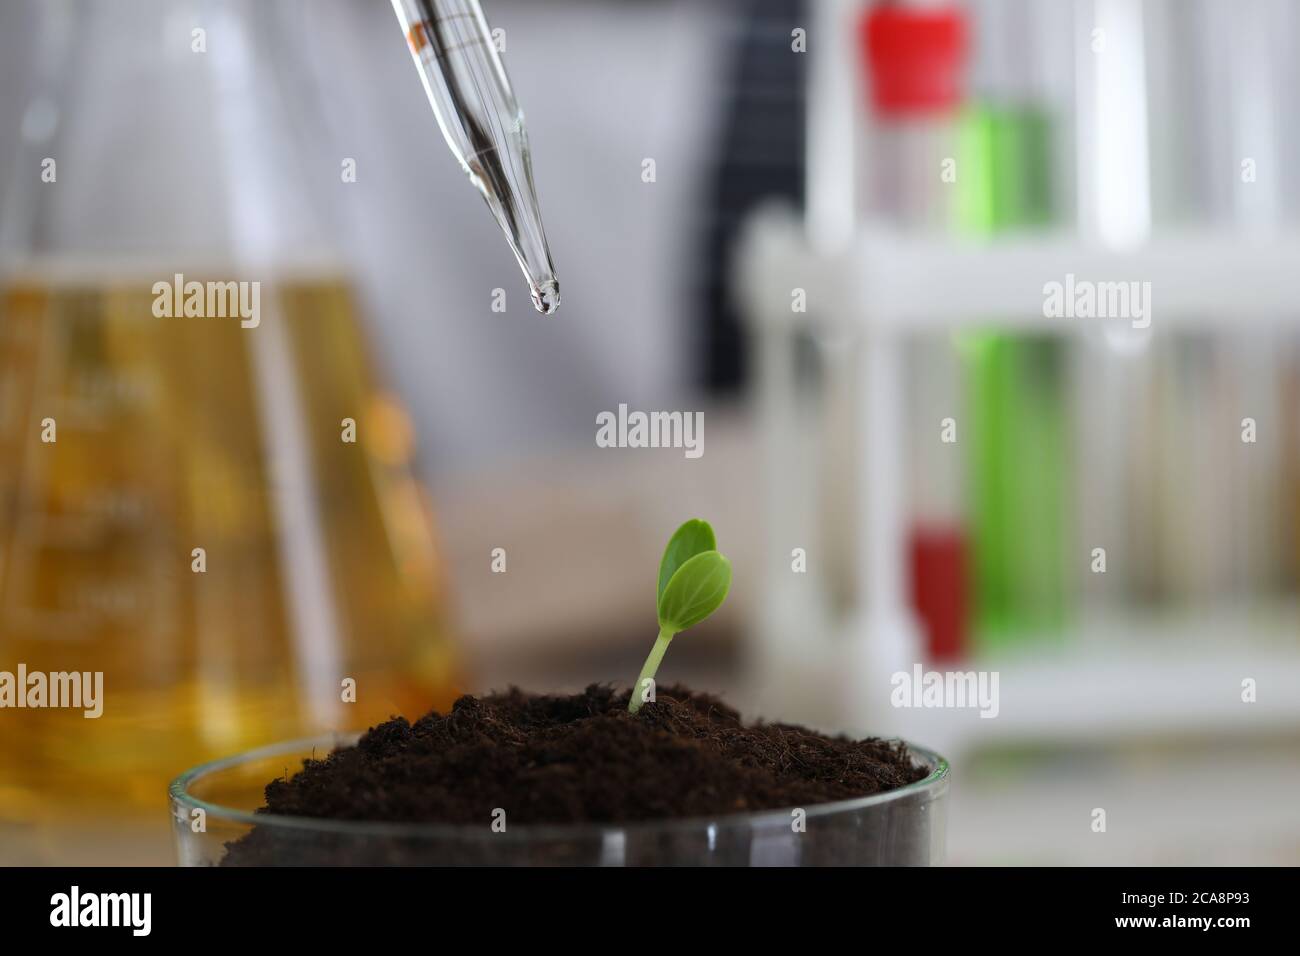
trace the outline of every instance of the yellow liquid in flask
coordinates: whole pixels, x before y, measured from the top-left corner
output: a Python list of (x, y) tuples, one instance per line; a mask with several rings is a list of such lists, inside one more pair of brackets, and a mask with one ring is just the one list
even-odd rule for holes
[[(8, 706), (0, 710), (0, 824), (49, 817), (68, 809), (97, 813), (161, 808), (168, 779), (200, 762), (271, 742), (335, 728), (364, 728), (397, 713), (415, 716), (455, 699), (456, 672), (428, 507), (410, 471), (411, 428), (403, 412), (373, 381), (362, 331), (347, 282), (325, 272), (261, 283), (259, 324), (245, 329), (239, 317), (155, 317), (153, 283), (172, 281), (173, 269), (103, 279), (26, 273), (0, 287), (0, 672), (103, 674), (102, 716), (87, 719), (83, 709)], [(226, 278), (186, 273), (186, 281)]]

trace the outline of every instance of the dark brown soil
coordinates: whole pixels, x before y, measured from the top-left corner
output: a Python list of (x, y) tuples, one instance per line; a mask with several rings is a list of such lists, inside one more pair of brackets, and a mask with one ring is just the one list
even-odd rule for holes
[[(448, 714), (430, 713), (412, 724), (400, 716), (369, 730), (354, 747), (341, 749), (322, 759), (305, 761), (303, 769), (290, 778), (273, 780), (266, 788), (266, 813), (342, 820), (465, 824), (487, 828), (497, 807), (506, 810), (509, 825), (641, 821), (664, 818), (703, 817), (797, 807), (864, 796), (894, 789), (925, 776), (903, 747), (875, 739), (831, 738), (797, 726), (778, 724), (743, 725), (737, 712), (715, 698), (677, 686), (659, 688), (658, 699), (633, 716), (626, 711), (629, 693), (594, 684), (575, 696), (539, 696), (518, 691), (457, 700)], [(259, 862), (257, 830), (231, 847), (226, 863)]]

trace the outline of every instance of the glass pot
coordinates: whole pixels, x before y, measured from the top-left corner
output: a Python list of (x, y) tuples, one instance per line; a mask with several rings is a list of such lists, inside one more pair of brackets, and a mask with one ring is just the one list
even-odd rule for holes
[(794, 809), (727, 816), (621, 824), (507, 826), (505, 832), (494, 832), (487, 816), (481, 826), (390, 824), (284, 817), (257, 813), (265, 784), (306, 759), (354, 742), (356, 735), (329, 735), (305, 740), (286, 742), (196, 767), (173, 780), (169, 792), (175, 842), (180, 865), (566, 865), (599, 866), (674, 865), (727, 866), (932, 865), (943, 862), (949, 765), (942, 756), (908, 744), (914, 759), (930, 771), (924, 779), (888, 793), (802, 808), (804, 829), (797, 833)]

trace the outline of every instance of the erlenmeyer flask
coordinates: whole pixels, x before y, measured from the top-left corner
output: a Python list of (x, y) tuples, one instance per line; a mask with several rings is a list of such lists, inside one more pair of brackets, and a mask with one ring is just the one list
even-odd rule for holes
[[(0, 143), (21, 142), (16, 181), (4, 185), (0, 284), (0, 669), (20, 695), (0, 711), (0, 824), (36, 820), (70, 805), (85, 813), (159, 807), (169, 777), (203, 759), (326, 728), (365, 727), (394, 713), (415, 714), (450, 702), (456, 677), (426, 500), (411, 474), (412, 430), (401, 406), (373, 379), (366, 338), (340, 257), (330, 251), (329, 189), (313, 194), (312, 168), (326, 169), (337, 191), (340, 164), (303, 122), (312, 109), (300, 65), (286, 61), (284, 4), (146, 2), (40, 3), (24, 128), (0, 135)], [(102, 673), (102, 700), (68, 707), (76, 674), (87, 699)], [(45, 675), (44, 702), (31, 696), (32, 675)]]

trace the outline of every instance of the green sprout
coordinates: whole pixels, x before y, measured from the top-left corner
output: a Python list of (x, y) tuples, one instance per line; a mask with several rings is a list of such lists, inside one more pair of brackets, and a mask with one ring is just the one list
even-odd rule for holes
[(629, 705), (629, 712), (635, 714), (643, 704), (647, 682), (652, 680), (672, 639), (679, 633), (702, 622), (722, 604), (728, 592), (731, 580), (731, 564), (717, 549), (714, 532), (708, 522), (693, 518), (681, 525), (668, 542), (659, 568), (657, 606), (659, 633), (634, 686)]

